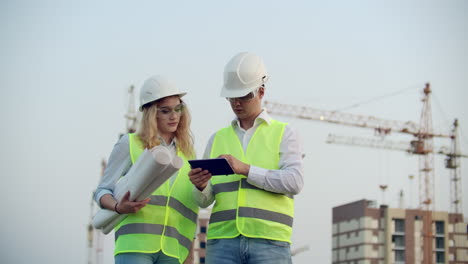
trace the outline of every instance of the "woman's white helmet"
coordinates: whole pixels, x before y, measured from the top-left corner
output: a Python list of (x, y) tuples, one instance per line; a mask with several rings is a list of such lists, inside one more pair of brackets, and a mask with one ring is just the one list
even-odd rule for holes
[(177, 95), (181, 97), (185, 95), (187, 92), (182, 92), (172, 83), (166, 78), (160, 75), (154, 75), (145, 81), (140, 91), (140, 103), (139, 110), (143, 112), (143, 106), (147, 104), (165, 97), (170, 96)]
[(221, 91), (221, 97), (231, 98), (242, 97), (257, 89), (267, 82), (268, 78), (266, 69), (260, 57), (248, 52), (241, 52), (233, 57), (226, 65), (224, 71), (224, 84)]

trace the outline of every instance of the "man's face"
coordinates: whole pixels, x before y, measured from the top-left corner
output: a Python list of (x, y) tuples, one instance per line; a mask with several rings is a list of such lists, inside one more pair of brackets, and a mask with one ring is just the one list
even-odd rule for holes
[(245, 96), (237, 98), (227, 98), (230, 104), (233, 111), (240, 120), (252, 117), (255, 118), (259, 113), (261, 109), (261, 100), (264, 94), (264, 89), (265, 88), (261, 87), (255, 91), (250, 93)]

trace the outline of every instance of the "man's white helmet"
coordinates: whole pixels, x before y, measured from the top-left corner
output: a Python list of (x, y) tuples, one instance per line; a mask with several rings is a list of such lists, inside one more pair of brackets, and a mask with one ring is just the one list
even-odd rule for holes
[(262, 86), (268, 79), (267, 73), (263, 62), (259, 56), (246, 52), (241, 52), (233, 57), (226, 65), (224, 71), (224, 84), (221, 91), (221, 97), (231, 98), (242, 97)]
[(177, 95), (181, 97), (185, 95), (187, 92), (182, 92), (172, 83), (166, 78), (162, 76), (158, 75), (154, 75), (145, 81), (140, 91), (140, 103), (139, 110), (143, 112), (143, 107), (144, 105), (160, 99), (169, 96)]

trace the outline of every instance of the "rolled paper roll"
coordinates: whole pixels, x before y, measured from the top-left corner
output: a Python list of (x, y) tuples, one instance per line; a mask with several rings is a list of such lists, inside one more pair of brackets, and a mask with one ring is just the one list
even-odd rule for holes
[[(138, 196), (140, 196), (141, 191), (145, 189), (157, 177), (158, 171), (163, 171), (171, 162), (172, 158), (170, 152), (164, 147), (158, 146), (151, 150), (153, 151), (144, 150), (137, 161), (133, 165), (125, 176), (120, 178), (120, 179), (116, 184), (113, 195), (116, 200), (119, 201), (127, 191), (130, 191), (130, 200), (137, 200)], [(95, 228), (101, 228), (106, 225), (120, 214), (110, 210), (100, 209), (93, 218), (92, 223)], [(153, 154), (153, 152), (157, 153), (156, 158)]]
[[(139, 200), (141, 200), (145, 199), (150, 196), (153, 192), (167, 180), (173, 176), (183, 165), (183, 161), (180, 157), (176, 156), (175, 155), (170, 162), (172, 166), (168, 166), (164, 168), (164, 170), (159, 173), (158, 177), (155, 178), (142, 192)], [(160, 156), (160, 152), (155, 150), (155, 148), (154, 147), (151, 151), (153, 155), (156, 158), (159, 154)]]
[(184, 163), (182, 158), (181, 158), (177, 156), (173, 158), (171, 163), (173, 167), (178, 169), (182, 168)]
[[(96, 214), (94, 218), (92, 223), (95, 228), (97, 229), (101, 229), (104, 234), (108, 234), (115, 226), (127, 216), (126, 214), (118, 214), (114, 211), (106, 209), (100, 209)], [(98, 228), (96, 227), (99, 223), (100, 227)]]
[(130, 200), (133, 201), (137, 199), (140, 195), (140, 193), (154, 178), (159, 177), (159, 172), (163, 171), (171, 162), (172, 158), (167, 148), (160, 146), (156, 146), (151, 151), (145, 150), (140, 156), (140, 157), (130, 169), (126, 176), (120, 178), (114, 190), (114, 198), (118, 201), (124, 196), (127, 191), (130, 191)]
[(170, 165), (166, 167), (164, 171), (156, 178), (151, 182), (148, 185), (148, 186), (142, 191), (141, 196), (145, 198), (138, 199), (141, 200), (145, 199), (148, 197), (159, 187), (167, 180), (179, 170), (175, 168)]
[[(130, 169), (127, 174), (119, 180), (114, 191), (114, 197), (119, 201), (127, 191), (130, 191), (130, 201), (143, 200), (149, 197), (153, 192), (182, 167), (184, 161), (179, 157), (172, 157), (169, 151), (164, 146), (157, 146), (150, 150), (146, 150), (142, 153), (137, 161)], [(96, 214), (92, 220), (93, 226), (98, 229), (102, 229), (104, 234), (108, 233), (128, 215), (120, 215), (113, 211), (105, 209), (101, 209)]]
[[(135, 199), (138, 200), (143, 200), (151, 196), (152, 193), (174, 174), (177, 173), (178, 169), (176, 169), (171, 166), (167, 166), (163, 172), (157, 177), (142, 191), (141, 190), (140, 196)], [(102, 233), (107, 234), (112, 231), (114, 227), (122, 221), (128, 215), (120, 215), (113, 211), (107, 210), (116, 215), (111, 217), (109, 222), (105, 224), (102, 228)]]
[(117, 216), (112, 218), (112, 220), (102, 227), (101, 230), (103, 234), (107, 234), (111, 232), (114, 228), (116, 226), (129, 215), (125, 214), (120, 214), (122, 215), (117, 214)]

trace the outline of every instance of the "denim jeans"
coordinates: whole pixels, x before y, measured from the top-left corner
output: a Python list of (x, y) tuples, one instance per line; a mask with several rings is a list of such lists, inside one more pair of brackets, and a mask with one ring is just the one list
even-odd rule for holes
[(179, 264), (178, 259), (166, 255), (161, 251), (154, 253), (122, 253), (118, 254), (114, 257), (115, 261), (115, 264)]
[(250, 238), (243, 236), (239, 236), (231, 239), (212, 239), (207, 241), (206, 262), (208, 264), (292, 264), (290, 248), (290, 244), (286, 242), (263, 239), (255, 238)]

